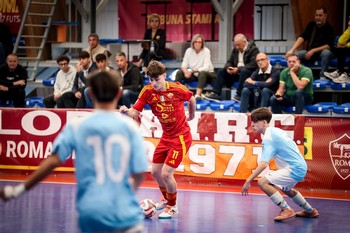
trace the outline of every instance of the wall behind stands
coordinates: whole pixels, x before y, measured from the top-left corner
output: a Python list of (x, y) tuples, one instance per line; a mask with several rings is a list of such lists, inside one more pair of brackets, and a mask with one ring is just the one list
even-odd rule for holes
[[(193, 137), (193, 144), (176, 173), (188, 177), (204, 177), (231, 180), (242, 180), (247, 178), (255, 168), (261, 156), (261, 136), (253, 132), (250, 127), (251, 121), (248, 114), (223, 112), (196, 112), (195, 119), (190, 124)], [(286, 130), (304, 155), (308, 165), (308, 173), (304, 181), (298, 184), (308, 189), (339, 190), (350, 190), (350, 139), (349, 130), (350, 118), (319, 118), (300, 115), (278, 114), (273, 116), (271, 125)], [(38, 109), (21, 109), (1, 108), (0, 113), (0, 171), (35, 170), (40, 162), (49, 155), (52, 148), (52, 142), (66, 123), (75, 118), (90, 115), (90, 110)], [(150, 111), (146, 110), (142, 113), (140, 129), (142, 134), (145, 138), (145, 144), (147, 148), (147, 157), (151, 162), (153, 152), (162, 134), (160, 124)], [(74, 171), (73, 164), (74, 154), (57, 171)], [(271, 163), (269, 169), (276, 169), (275, 163)]]

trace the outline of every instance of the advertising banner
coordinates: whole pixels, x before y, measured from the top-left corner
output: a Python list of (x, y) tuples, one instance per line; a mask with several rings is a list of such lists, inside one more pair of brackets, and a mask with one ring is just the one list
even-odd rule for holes
[[(259, 161), (262, 153), (261, 142), (261, 135), (252, 131), (249, 114), (225, 112), (196, 112), (195, 119), (190, 122), (193, 143), (189, 151), (176, 171), (178, 175), (213, 178), (244, 180), (252, 173)], [(295, 142), (304, 155), (308, 165), (308, 174), (300, 185), (314, 189), (320, 188), (329, 189), (347, 189), (350, 185), (350, 134), (347, 126), (350, 124), (350, 119), (344, 118), (324, 118), (306, 117), (301, 115), (281, 114), (274, 114), (270, 125), (284, 129)], [(65, 124), (76, 117), (82, 117), (92, 113), (88, 110), (71, 110), (57, 109), (53, 110), (37, 109), (19, 109), (2, 108), (0, 112), (0, 169), (34, 170), (44, 158), (50, 155), (53, 141)], [(161, 126), (150, 110), (144, 110), (141, 116), (140, 132), (145, 139), (145, 145), (147, 149), (147, 158), (151, 163), (154, 150), (162, 134)], [(74, 159), (74, 153), (57, 171), (74, 171), (73, 163)], [(263, 175), (277, 168), (273, 161)]]

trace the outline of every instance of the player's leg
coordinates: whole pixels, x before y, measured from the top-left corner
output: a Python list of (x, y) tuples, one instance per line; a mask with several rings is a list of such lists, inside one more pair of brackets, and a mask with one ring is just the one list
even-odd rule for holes
[(291, 178), (290, 178), (289, 174), (290, 172), (285, 169), (279, 169), (281, 170), (274, 171), (270, 173), (261, 179), (260, 179), (258, 183), (261, 189), (270, 197), (271, 201), (281, 208), (280, 214), (273, 219), (276, 221), (282, 221), (293, 217), (296, 215), (294, 211), (288, 204), (284, 199), (278, 189), (283, 190), (281, 191), (289, 190), (298, 182)]
[(152, 175), (158, 184), (160, 190), (162, 194), (162, 197), (160, 201), (156, 203), (156, 209), (159, 210), (164, 209), (167, 205), (166, 195), (167, 191), (166, 186), (164, 179), (162, 175), (162, 169), (169, 150), (168, 142), (162, 139), (161, 139), (155, 150), (153, 157), (151, 172)]
[(178, 208), (176, 203), (177, 199), (177, 186), (176, 181), (174, 177), (174, 173), (176, 169), (180, 164), (182, 160), (183, 156), (185, 156), (192, 143), (192, 136), (190, 132), (179, 136), (175, 138), (171, 139), (170, 143), (171, 147), (170, 151), (169, 151), (162, 170), (162, 175), (166, 184), (167, 192), (166, 197), (168, 204), (164, 212), (159, 215), (159, 218), (171, 218), (178, 214)]
[(285, 191), (283, 192), (287, 195), (293, 200), (293, 202), (299, 206), (304, 210), (297, 212), (296, 211), (296, 216), (299, 217), (303, 217), (314, 218), (319, 216), (317, 209), (313, 208), (305, 199), (300, 192), (299, 192), (293, 188), (291, 190)]

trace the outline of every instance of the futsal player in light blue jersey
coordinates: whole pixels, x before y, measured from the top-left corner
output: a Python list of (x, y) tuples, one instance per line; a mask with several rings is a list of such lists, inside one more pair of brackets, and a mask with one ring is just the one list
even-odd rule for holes
[[(265, 168), (269, 166), (269, 162), (273, 158), (278, 168), (278, 170), (270, 172), (269, 174), (261, 178), (258, 182), (259, 187), (268, 195), (273, 202), (281, 208), (280, 214), (273, 219), (276, 221), (282, 221), (291, 218), (295, 216), (300, 217), (315, 217), (319, 216), (318, 211), (309, 204), (301, 194), (300, 192), (293, 188), (295, 185), (305, 177), (307, 170), (307, 165), (295, 142), (288, 136), (286, 132), (278, 128), (269, 126), (272, 116), (270, 109), (263, 107), (255, 110), (251, 113), (252, 127), (254, 131), (263, 134), (262, 149), (262, 156), (258, 166), (244, 184), (242, 190), (242, 195), (247, 195), (249, 190), (251, 181), (255, 179)], [(284, 199), (279, 190), (283, 192), (295, 202), (299, 206), (304, 210), (295, 213)]]
[(100, 72), (93, 75), (88, 79), (94, 101), (95, 111), (87, 117), (74, 120), (66, 125), (53, 144), (52, 155), (43, 161), (38, 170), (33, 173), (28, 180), (17, 186), (6, 186), (4, 190), (0, 190), (0, 197), (5, 200), (17, 197), (25, 191), (31, 188), (44, 178), (49, 175), (51, 171), (65, 161), (74, 150), (76, 155), (75, 164), (78, 189), (77, 196), (77, 208), (79, 215), (79, 224), (82, 232), (119, 232), (136, 233), (143, 232), (143, 227), (144, 216), (140, 209), (135, 192), (144, 178), (144, 173), (148, 167), (143, 140), (138, 131), (138, 127), (134, 121), (115, 112), (115, 107), (121, 94), (121, 90), (118, 84), (116, 74), (109, 72)]

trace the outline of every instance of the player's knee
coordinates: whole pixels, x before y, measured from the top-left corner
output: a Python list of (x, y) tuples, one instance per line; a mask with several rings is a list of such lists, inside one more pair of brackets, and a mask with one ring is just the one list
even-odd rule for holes
[(263, 177), (264, 178), (259, 179), (258, 182), (259, 187), (262, 188), (266, 185), (270, 184), (269, 183), (267, 179)]

